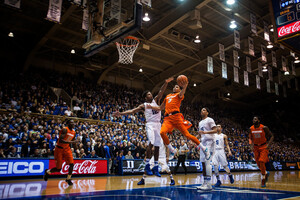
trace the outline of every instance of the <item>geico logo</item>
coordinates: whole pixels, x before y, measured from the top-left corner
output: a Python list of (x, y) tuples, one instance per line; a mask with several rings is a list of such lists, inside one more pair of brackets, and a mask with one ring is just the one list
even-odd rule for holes
[(40, 195), (42, 187), (42, 184), (40, 183), (30, 183), (26, 184), (25, 183), (21, 184), (12, 184), (0, 185), (0, 196), (1, 198), (16, 197), (22, 197), (31, 196)]
[(29, 162), (23, 161), (25, 162), (0, 162), (0, 174), (24, 174), (29, 172), (30, 173), (40, 173), (44, 171), (44, 163), (42, 162), (32, 161), (34, 162)]

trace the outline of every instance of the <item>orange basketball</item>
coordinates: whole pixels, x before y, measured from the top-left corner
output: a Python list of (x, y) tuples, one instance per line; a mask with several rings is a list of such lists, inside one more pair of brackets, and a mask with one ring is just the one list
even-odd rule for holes
[(181, 75), (177, 77), (177, 84), (182, 87), (184, 84), (188, 82), (188, 79), (185, 75)]

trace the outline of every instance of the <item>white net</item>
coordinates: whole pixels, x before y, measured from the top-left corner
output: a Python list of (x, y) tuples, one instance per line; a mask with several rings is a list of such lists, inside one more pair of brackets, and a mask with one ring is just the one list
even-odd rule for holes
[(122, 64), (132, 64), (133, 62), (133, 56), (139, 44), (140, 43), (138, 39), (132, 36), (127, 36), (129, 37), (124, 38), (122, 42), (120, 43), (116, 42), (116, 44), (119, 54), (119, 60), (118, 62)]

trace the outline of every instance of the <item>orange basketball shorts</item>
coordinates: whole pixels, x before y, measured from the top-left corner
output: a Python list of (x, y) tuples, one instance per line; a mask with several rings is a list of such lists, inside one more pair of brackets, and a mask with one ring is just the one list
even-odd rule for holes
[(254, 145), (254, 156), (257, 163), (260, 162), (266, 163), (269, 162), (268, 155), (269, 152), (266, 146), (259, 147), (255, 147)]
[(54, 157), (56, 165), (57, 170), (62, 168), (63, 160), (65, 160), (67, 165), (74, 163), (73, 158), (72, 152), (70, 148), (69, 147), (67, 148), (60, 148), (56, 146), (55, 149), (54, 153)]
[(164, 118), (164, 121), (162, 125), (160, 133), (163, 140), (166, 145), (167, 145), (170, 143), (169, 139), (166, 134), (173, 131), (174, 128), (178, 129), (184, 136), (191, 140), (198, 145), (199, 144), (200, 144), (199, 140), (194, 136), (189, 133), (188, 130), (192, 125), (191, 123), (186, 120), (184, 120), (183, 116), (181, 113), (177, 113), (179, 114), (172, 115)]

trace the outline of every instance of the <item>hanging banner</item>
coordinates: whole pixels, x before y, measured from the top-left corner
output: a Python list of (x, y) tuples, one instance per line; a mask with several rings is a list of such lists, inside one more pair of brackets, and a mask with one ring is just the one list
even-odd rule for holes
[(83, 9), (87, 8), (87, 0), (82, 0), (82, 6), (81, 4), (82, 8), (85, 8)]
[(278, 69), (278, 81), (279, 85), (282, 85), (281, 73)]
[(287, 86), (289, 90), (291, 87), (291, 82), (289, 78), (287, 81)]
[(244, 71), (244, 84), (245, 86), (249, 86), (249, 81), (248, 72), (246, 71)]
[(238, 68), (234, 67), (233, 66), (234, 76), (234, 82), (239, 83), (239, 79)]
[(283, 85), (283, 95), (286, 99), (287, 97), (286, 85)]
[(234, 30), (234, 47), (238, 49), (240, 49), (240, 35), (238, 31), (236, 30)]
[(271, 93), (270, 82), (270, 80), (266, 80), (267, 90), (268, 93)]
[(292, 75), (296, 76), (295, 66), (293, 60), (291, 63), (292, 71)]
[(248, 36), (248, 41), (249, 51), (249, 55), (254, 56), (255, 56), (254, 45), (254, 43), (253, 38), (249, 37)]
[(207, 56), (207, 72), (213, 74), (213, 58), (209, 56)]
[(278, 97), (279, 96), (279, 92), (278, 83), (275, 83), (275, 93)]
[(266, 48), (262, 43), (261, 48), (261, 58), (262, 62), (267, 62), (266, 49)]
[(49, 0), (49, 7), (47, 15), (47, 19), (51, 21), (57, 22), (58, 23), (60, 22), (61, 14), (62, 0)]
[(138, 3), (140, 1), (141, 3), (149, 7), (151, 7), (151, 0), (142, 0), (138, 0)]
[(256, 87), (257, 89), (261, 89), (260, 84), (260, 78), (257, 74), (256, 77)]
[(277, 68), (276, 54), (275, 51), (273, 51), (271, 52), (272, 56), (272, 66), (276, 68)]
[(298, 84), (298, 80), (299, 79), (295, 78), (295, 85), (296, 91), (299, 91)]
[(263, 77), (262, 67), (262, 63), (260, 62), (258, 62), (258, 75), (261, 77)]
[(272, 81), (273, 81), (273, 78), (272, 67), (269, 66), (268, 68), (268, 72), (269, 80)]
[(233, 55), (234, 65), (235, 67), (239, 67), (239, 62), (238, 55), (238, 51), (234, 50), (233, 51)]
[(13, 7), (16, 8), (20, 9), (20, 6), (21, 0), (5, 0), (4, 2), (5, 4)]
[(219, 57), (221, 61), (225, 62), (225, 56), (224, 45), (219, 43)]
[(250, 13), (250, 17), (251, 31), (253, 33), (257, 36), (257, 32), (256, 21), (256, 16), (254, 14)]
[(287, 69), (286, 60), (286, 59), (283, 55), (282, 57), (282, 70), (284, 71), (288, 71)]
[(83, 10), (83, 16), (82, 25), (82, 29), (87, 31), (89, 26), (89, 17), (88, 8), (84, 9)]
[(265, 20), (264, 22), (264, 39), (269, 42), (270, 41), (270, 37), (269, 32), (268, 24)]
[(121, 0), (114, 0), (112, 1), (111, 2), (110, 18), (111, 19), (115, 19), (119, 25), (120, 21), (121, 23)]
[(251, 71), (251, 58), (247, 56), (246, 57), (246, 66), (247, 72), (251, 73), (252, 69)]
[(222, 63), (222, 78), (227, 79), (227, 64), (223, 62)]
[(71, 3), (78, 5), (81, 5), (82, 1), (81, 3), (81, 0), (73, 0)]

